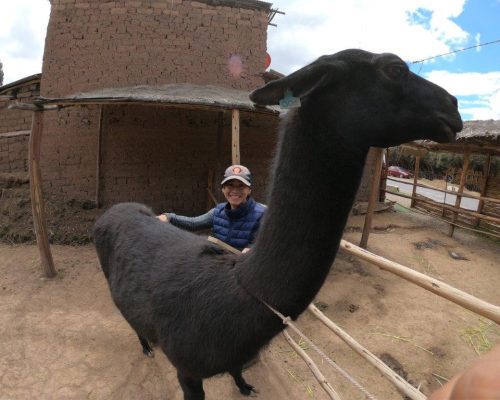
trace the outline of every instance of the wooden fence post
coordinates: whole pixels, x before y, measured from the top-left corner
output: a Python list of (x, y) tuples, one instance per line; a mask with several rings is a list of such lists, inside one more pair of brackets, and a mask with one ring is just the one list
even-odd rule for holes
[[(489, 173), (490, 175), (492, 157), (491, 154), (489, 154), (485, 163), (483, 173), (483, 177), (480, 195), (481, 197), (485, 197), (486, 194), (489, 181)], [(484, 200), (479, 200), (479, 203), (477, 211), (480, 215), (481, 214), (484, 206)], [(478, 217), (475, 222), (475, 226), (478, 227), (481, 221)]]
[(33, 216), (34, 227), (36, 236), (36, 239), (40, 254), (42, 267), (47, 277), (51, 278), (56, 276), (56, 272), (52, 256), (48, 237), (48, 233), (45, 215), (42, 191), (42, 182), (40, 164), (41, 143), (43, 128), (43, 114), (42, 110), (33, 111), (33, 116), (32, 129), (29, 141), (29, 164), (30, 192)]
[(97, 149), (96, 172), (96, 189), (95, 200), (97, 208), (100, 208), (102, 203), (101, 198), (101, 180), (102, 170), (101, 172), (102, 164), (102, 134), (103, 128), (102, 130), (103, 121), (104, 105), (100, 105), (99, 110), (98, 136), (97, 141)]
[(380, 185), (380, 179), (381, 175), (382, 165), (384, 150), (383, 148), (376, 148), (375, 151), (376, 151), (375, 156), (374, 174), (370, 191), (369, 201), (365, 218), (362, 236), (360, 243), (360, 247), (366, 248), (372, 224), (372, 221), (376, 202), (379, 197)]
[(232, 112), (232, 164), (240, 164), (240, 113), (238, 109), (233, 109)]
[(420, 166), (420, 157), (421, 156), (417, 155), (415, 160), (414, 177), (413, 182), (412, 197), (410, 205), (410, 208), (414, 208), (416, 200), (416, 192), (418, 179)]
[[(455, 209), (460, 209), (461, 197), (465, 184), (469, 162), (470, 157), (470, 153), (465, 153), (464, 158), (461, 175), (460, 182), (456, 197), (455, 205)], [(452, 224), (450, 224), (448, 234), (452, 238), (454, 231), (456, 222), (458, 218), (458, 214), (455, 210), (452, 215), (452, 221), (451, 219)]]

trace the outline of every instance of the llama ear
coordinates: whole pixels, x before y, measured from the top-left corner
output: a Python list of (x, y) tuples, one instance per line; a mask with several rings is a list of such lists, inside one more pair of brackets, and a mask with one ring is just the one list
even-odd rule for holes
[(249, 97), (255, 103), (259, 105), (278, 105), (281, 99), (290, 91), (293, 96), (301, 98), (304, 97), (316, 89), (323, 86), (338, 77), (342, 71), (344, 63), (340, 61), (328, 61), (323, 57), (313, 63), (300, 69), (285, 77), (270, 82), (264, 86), (252, 92)]

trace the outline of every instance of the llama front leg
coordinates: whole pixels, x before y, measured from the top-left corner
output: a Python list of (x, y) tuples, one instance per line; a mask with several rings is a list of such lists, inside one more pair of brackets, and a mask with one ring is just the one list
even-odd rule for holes
[(230, 371), (230, 373), (239, 389), (241, 394), (248, 396), (252, 394), (252, 392), (254, 393), (258, 393), (258, 391), (251, 385), (246, 382), (242, 376), (242, 370), (240, 367), (239, 369), (234, 371)]
[(184, 393), (184, 400), (205, 400), (205, 394), (203, 388), (203, 383), (201, 379), (194, 379), (183, 375), (177, 370), (177, 376), (182, 389)]
[(143, 349), (143, 353), (147, 356), (151, 358), (154, 358), (154, 352), (153, 350), (150, 346), (148, 341), (144, 338), (142, 336), (138, 335), (138, 337)]

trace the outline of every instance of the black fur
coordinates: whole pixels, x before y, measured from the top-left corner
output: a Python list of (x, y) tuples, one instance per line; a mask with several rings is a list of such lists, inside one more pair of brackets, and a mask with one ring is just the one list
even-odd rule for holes
[(115, 303), (140, 338), (145, 353), (144, 341), (158, 344), (176, 368), (185, 399), (204, 400), (202, 379), (224, 372), (230, 372), (242, 393), (248, 395), (253, 388), (241, 377), (242, 366), (257, 355), (258, 351), (283, 329), (283, 324), (258, 299), (262, 299), (286, 315), (296, 318), (302, 313), (320, 289), (335, 257), (346, 221), (358, 186), (369, 147), (395, 145), (411, 140), (427, 138), (442, 141), (450, 140), (463, 126), (457, 110), (456, 99), (441, 88), (411, 73), (399, 57), (389, 54), (375, 54), (358, 50), (347, 50), (331, 56), (325, 56), (287, 77), (272, 82), (251, 94), (251, 99), (258, 104), (276, 104), (287, 89), (302, 100), (302, 107), (289, 112), (282, 124), (268, 205), (255, 246), (246, 256), (219, 255), (205, 239), (159, 221), (147, 207), (133, 203), (118, 204), (107, 211), (96, 223), (94, 233), (96, 248)]

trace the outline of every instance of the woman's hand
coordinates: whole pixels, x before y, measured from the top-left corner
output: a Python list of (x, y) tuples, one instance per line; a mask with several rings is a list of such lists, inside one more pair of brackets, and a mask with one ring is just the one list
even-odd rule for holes
[(164, 222), (168, 222), (168, 218), (166, 214), (160, 214), (162, 215), (158, 215), (157, 217), (160, 221)]
[(494, 349), (477, 360), (467, 369), (462, 373), (456, 376), (442, 388), (432, 394), (428, 400), (500, 400), (500, 346), (494, 347)]

